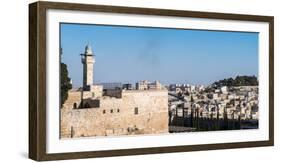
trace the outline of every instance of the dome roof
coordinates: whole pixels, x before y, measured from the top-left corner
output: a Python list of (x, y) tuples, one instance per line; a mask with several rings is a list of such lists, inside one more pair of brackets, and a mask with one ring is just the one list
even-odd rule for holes
[(86, 45), (85, 49), (85, 53), (88, 54), (92, 54), (92, 49), (90, 45), (88, 45), (90, 44)]

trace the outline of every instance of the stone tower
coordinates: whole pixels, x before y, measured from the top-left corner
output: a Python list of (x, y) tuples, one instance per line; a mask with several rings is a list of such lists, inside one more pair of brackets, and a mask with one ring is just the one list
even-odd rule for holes
[(85, 47), (85, 51), (84, 54), (81, 54), (81, 59), (83, 66), (83, 89), (85, 90), (89, 90), (91, 85), (93, 85), (93, 68), (95, 61), (95, 59), (91, 48), (90, 45), (88, 45)]

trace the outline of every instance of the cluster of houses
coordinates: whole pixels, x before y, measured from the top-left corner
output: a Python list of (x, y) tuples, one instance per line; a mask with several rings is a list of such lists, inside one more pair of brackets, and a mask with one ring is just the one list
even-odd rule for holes
[(258, 105), (258, 86), (248, 86), (230, 87), (224, 86), (217, 88), (211, 86), (206, 88), (201, 85), (197, 86), (185, 84), (173, 84), (168, 87), (169, 91), (169, 106), (170, 118), (172, 119), (175, 117), (188, 117), (195, 116), (200, 118), (217, 119), (223, 119), (223, 118), (239, 120), (258, 120), (259, 116)]

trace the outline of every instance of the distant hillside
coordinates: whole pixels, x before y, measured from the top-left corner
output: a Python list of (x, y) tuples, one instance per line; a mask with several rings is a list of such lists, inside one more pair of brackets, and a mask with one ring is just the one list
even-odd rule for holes
[(258, 85), (258, 81), (256, 76), (237, 76), (235, 79), (231, 78), (229, 78), (217, 81), (212, 84), (213, 87), (230, 86), (256, 86)]

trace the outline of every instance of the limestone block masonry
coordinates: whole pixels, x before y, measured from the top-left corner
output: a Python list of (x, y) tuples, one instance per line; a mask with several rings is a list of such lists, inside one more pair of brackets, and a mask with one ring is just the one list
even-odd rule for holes
[(122, 90), (122, 98), (108, 97), (110, 96), (103, 96), (99, 98), (100, 102), (100, 107), (96, 108), (84, 108), (78, 109), (73, 107), (75, 103), (79, 103), (81, 96), (81, 92), (75, 91), (69, 91), (69, 97), (61, 110), (61, 133), (60, 131), (61, 138), (82, 137), (101, 136), (122, 135), (145, 134), (153, 134), (168, 133), (168, 90)]

